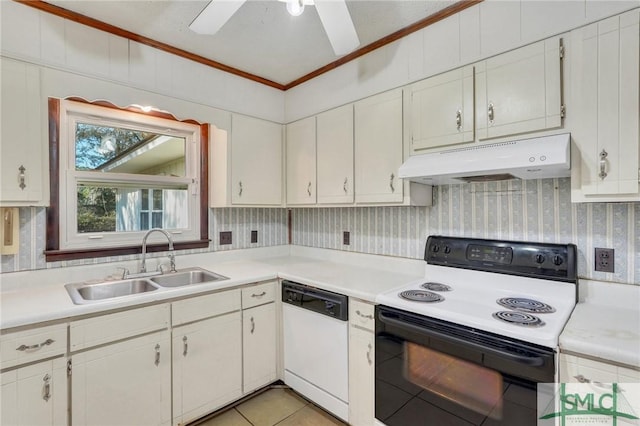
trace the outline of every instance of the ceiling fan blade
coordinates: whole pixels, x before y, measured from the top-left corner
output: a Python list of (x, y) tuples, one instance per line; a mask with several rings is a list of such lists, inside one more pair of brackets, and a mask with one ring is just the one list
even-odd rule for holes
[(190, 29), (195, 32), (201, 34), (207, 34), (212, 35), (219, 31), (222, 27), (245, 2), (247, 0), (212, 0), (200, 13), (189, 26)]
[(348, 53), (357, 48), (360, 44), (358, 37), (346, 4), (344, 0), (315, 0), (315, 6), (325, 31), (336, 55), (340, 56)]

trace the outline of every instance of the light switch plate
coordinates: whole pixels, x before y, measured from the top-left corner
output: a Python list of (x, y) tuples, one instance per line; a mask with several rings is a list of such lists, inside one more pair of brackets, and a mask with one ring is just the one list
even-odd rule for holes
[(224, 232), (220, 232), (219, 239), (219, 244), (222, 245), (228, 245), (232, 244), (232, 232), (230, 231), (222, 231)]

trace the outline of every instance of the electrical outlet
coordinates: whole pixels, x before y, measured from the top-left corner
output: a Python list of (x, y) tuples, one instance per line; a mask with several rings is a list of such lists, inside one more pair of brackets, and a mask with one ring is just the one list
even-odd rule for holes
[(350, 245), (350, 232), (348, 231), (343, 231), (343, 245)]
[(615, 258), (614, 255), (615, 249), (599, 248), (595, 248), (595, 270), (597, 271), (614, 273), (614, 262)]
[(219, 233), (219, 244), (222, 245), (228, 245), (232, 244), (232, 232), (230, 231), (224, 231)]
[(250, 242), (253, 243), (257, 243), (258, 241), (258, 231), (256, 230), (252, 230), (250, 239), (251, 238)]

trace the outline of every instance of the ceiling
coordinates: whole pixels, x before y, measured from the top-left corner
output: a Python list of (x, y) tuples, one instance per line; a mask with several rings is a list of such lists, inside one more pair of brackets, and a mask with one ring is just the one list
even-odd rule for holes
[[(84, 1), (72, 0), (46, 0), (49, 3), (206, 58), (283, 85), (289, 83), (339, 59), (334, 53), (324, 31), (314, 6), (307, 6), (301, 16), (293, 17), (286, 12), (285, 4), (276, 0), (248, 0), (215, 35), (199, 35), (189, 30), (189, 24), (210, 1), (178, 0), (127, 1), (101, 0)], [(362, 47), (423, 19), (457, 2), (456, 0), (348, 0), (346, 2)]]

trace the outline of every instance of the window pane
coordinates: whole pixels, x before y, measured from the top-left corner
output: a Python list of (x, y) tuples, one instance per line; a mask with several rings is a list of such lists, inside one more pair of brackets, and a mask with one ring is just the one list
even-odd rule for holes
[(162, 191), (158, 190), (154, 190), (156, 191), (153, 191), (153, 210), (162, 210), (163, 208), (163, 199), (162, 195), (163, 195)]
[[(110, 187), (86, 184), (79, 184), (77, 188), (77, 206), (78, 216), (77, 233), (125, 231), (138, 231), (150, 229), (150, 226), (171, 229), (183, 229), (189, 227), (188, 218), (188, 191), (186, 186), (179, 188), (164, 188), (142, 189), (127, 187)], [(148, 201), (149, 192), (153, 193), (154, 204), (158, 196), (160, 200), (160, 208), (156, 209), (150, 214), (148, 207)], [(142, 207), (146, 197), (147, 208)]]
[(142, 189), (141, 192), (141, 210), (145, 211), (149, 210), (149, 200), (148, 189)]
[(76, 170), (112, 173), (124, 173), (150, 175), (159, 175), (185, 177), (185, 138), (132, 130), (125, 128), (102, 126), (86, 123), (76, 123), (75, 148)]

